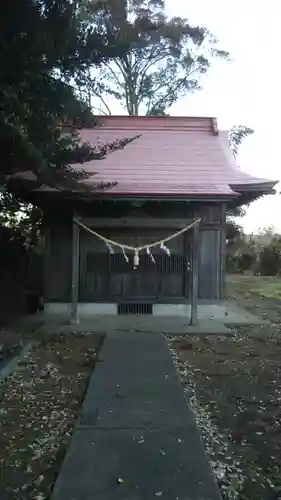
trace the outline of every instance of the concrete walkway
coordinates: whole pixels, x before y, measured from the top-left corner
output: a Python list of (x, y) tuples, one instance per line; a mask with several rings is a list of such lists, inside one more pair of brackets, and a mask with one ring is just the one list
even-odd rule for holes
[(165, 317), (141, 316), (106, 316), (98, 315), (90, 317), (82, 316), (78, 324), (70, 324), (69, 317), (64, 317), (57, 315), (50, 316), (46, 315), (40, 317), (43, 318), (42, 325), (37, 328), (38, 334), (77, 332), (87, 332), (100, 333), (111, 332), (119, 337), (122, 332), (155, 334), (164, 333), (174, 335), (192, 335), (196, 336), (201, 335), (205, 336), (210, 335), (232, 336), (233, 332), (222, 323), (214, 320), (199, 320), (197, 326), (189, 326), (188, 318), (180, 317), (173, 317), (169, 316)]
[(160, 334), (133, 333), (119, 332), (118, 336), (114, 335), (108, 336), (102, 349), (99, 362), (92, 376), (70, 447), (54, 488), (52, 500), (147, 500), (161, 498), (171, 500), (219, 500), (220, 496), (206, 458), (205, 453), (196, 428), (194, 417), (184, 399), (182, 387), (179, 381), (164, 337)]

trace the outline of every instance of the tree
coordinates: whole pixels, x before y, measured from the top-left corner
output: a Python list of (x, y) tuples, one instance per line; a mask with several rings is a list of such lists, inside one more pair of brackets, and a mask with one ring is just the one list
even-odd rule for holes
[(62, 125), (69, 124), (76, 128), (84, 124), (94, 124), (94, 119), (85, 99), (81, 99), (72, 86), (75, 81), (84, 74), (91, 65), (100, 64), (113, 56), (123, 54), (124, 44), (120, 49), (114, 34), (104, 33), (97, 25), (89, 24), (88, 17), (88, 3), (84, 0), (22, 0), (20, 10), (15, 0), (9, 0), (0, 16), (0, 147), (1, 153), (0, 184), (7, 189), (13, 189), (15, 181), (14, 175), (26, 171), (32, 171), (34, 180), (39, 184), (55, 185), (62, 188), (77, 186), (77, 179), (83, 177), (83, 173), (77, 174), (68, 166), (72, 162), (103, 158), (108, 149), (117, 149), (126, 145), (126, 140), (106, 146), (98, 150), (85, 145), (80, 147), (78, 139), (74, 132), (68, 135), (62, 134)]
[(164, 0), (115, 0), (109, 3), (105, 0), (98, 12), (94, 11), (93, 19), (110, 37), (114, 32), (120, 44), (130, 48), (126, 53), (114, 57), (113, 61), (106, 61), (100, 70), (93, 75), (99, 74), (92, 83), (90, 76), (80, 84), (93, 95), (99, 97), (106, 108), (106, 112), (111, 113), (104, 99), (105, 95), (113, 96), (122, 103), (129, 115), (137, 115), (141, 112), (150, 115), (164, 115), (172, 105), (188, 92), (200, 88), (200, 76), (208, 71), (213, 57), (228, 58), (228, 52), (219, 49), (217, 39), (204, 27), (192, 26), (187, 19), (176, 17), (169, 19), (164, 12)]
[[(228, 135), (229, 145), (233, 155), (236, 159), (240, 147), (245, 138), (254, 133), (253, 129), (247, 126), (243, 125), (234, 125), (230, 130)], [(230, 211), (228, 221), (230, 225), (232, 221), (231, 217), (243, 217), (246, 213), (245, 208), (241, 207), (236, 207)]]
[(243, 125), (238, 125), (232, 127), (229, 132), (229, 144), (232, 151), (234, 157), (236, 158), (241, 144), (245, 138), (254, 133), (253, 129)]
[[(96, 123), (85, 96), (77, 92), (77, 84), (94, 64), (99, 66), (114, 56), (122, 56), (127, 49), (125, 44), (120, 44), (115, 33), (105, 33), (100, 26), (89, 21), (89, 15), (93, 16), (93, 9), (88, 0), (22, 0), (20, 9), (16, 0), (11, 0), (5, 5), (0, 18), (0, 149), (1, 153), (0, 176), (0, 227), (9, 226), (11, 230), (8, 234), (13, 238), (18, 237), (27, 244), (32, 246), (37, 240), (41, 219), (40, 211), (35, 207), (24, 203), (20, 196), (23, 190), (37, 187), (43, 184), (63, 189), (77, 189), (82, 187), (76, 181), (87, 176), (84, 172), (75, 172), (69, 165), (78, 162), (102, 159), (108, 151), (123, 148), (131, 139), (125, 139), (93, 149), (87, 144), (80, 144), (76, 129), (84, 125), (91, 126)], [(23, 179), (22, 172), (29, 172), (29, 180)], [(108, 184), (99, 187), (108, 188), (112, 185)], [(67, 135), (65, 125), (69, 126)]]
[[(228, 247), (228, 255), (230, 258), (232, 253), (236, 251), (239, 245), (243, 244), (244, 236), (243, 230), (241, 226), (237, 224), (235, 218), (238, 217), (243, 217), (246, 213), (245, 208), (241, 207), (236, 207), (227, 212), (226, 221), (226, 238), (229, 242)], [(229, 145), (233, 155), (236, 159), (240, 146), (245, 138), (254, 133), (253, 129), (244, 125), (234, 125), (230, 130), (228, 136)]]

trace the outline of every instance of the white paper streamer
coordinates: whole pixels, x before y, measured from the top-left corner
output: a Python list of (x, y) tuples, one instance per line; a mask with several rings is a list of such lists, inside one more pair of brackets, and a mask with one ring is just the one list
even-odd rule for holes
[(135, 250), (135, 252), (133, 262), (133, 269), (134, 269), (138, 268), (139, 264), (139, 254), (138, 250)]
[(171, 254), (171, 253), (168, 247), (162, 242), (160, 246), (160, 249), (164, 251), (170, 258)]
[(108, 243), (106, 243), (106, 247), (107, 247), (110, 254), (113, 255), (115, 254), (114, 250), (112, 246), (113, 245), (111, 245)]
[(152, 253), (151, 252), (150, 248), (147, 248), (146, 251), (150, 258), (153, 263), (156, 263), (155, 259)]
[(129, 258), (126, 253), (124, 248), (122, 246), (122, 251), (124, 258), (127, 263), (129, 263)]

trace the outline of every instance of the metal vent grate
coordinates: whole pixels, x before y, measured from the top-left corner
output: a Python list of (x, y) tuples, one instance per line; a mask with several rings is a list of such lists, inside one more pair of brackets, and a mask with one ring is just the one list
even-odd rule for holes
[(118, 304), (118, 315), (152, 315), (152, 304), (146, 303), (122, 303)]

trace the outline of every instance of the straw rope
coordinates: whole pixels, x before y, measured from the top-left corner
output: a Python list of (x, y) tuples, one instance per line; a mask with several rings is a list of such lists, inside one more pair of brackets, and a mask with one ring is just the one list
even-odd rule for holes
[(79, 219), (74, 218), (73, 221), (79, 226), (104, 242), (105, 244), (114, 246), (119, 248), (123, 250), (124, 249), (129, 250), (133, 252), (138, 254), (140, 251), (150, 249), (160, 245), (160, 246), (188, 231), (201, 222), (200, 218), (195, 220), (189, 225), (180, 230), (165, 238), (152, 243), (141, 246), (136, 247), (120, 243), (116, 241), (110, 239), (103, 236), (99, 233), (91, 229), (87, 226), (78, 220)]

